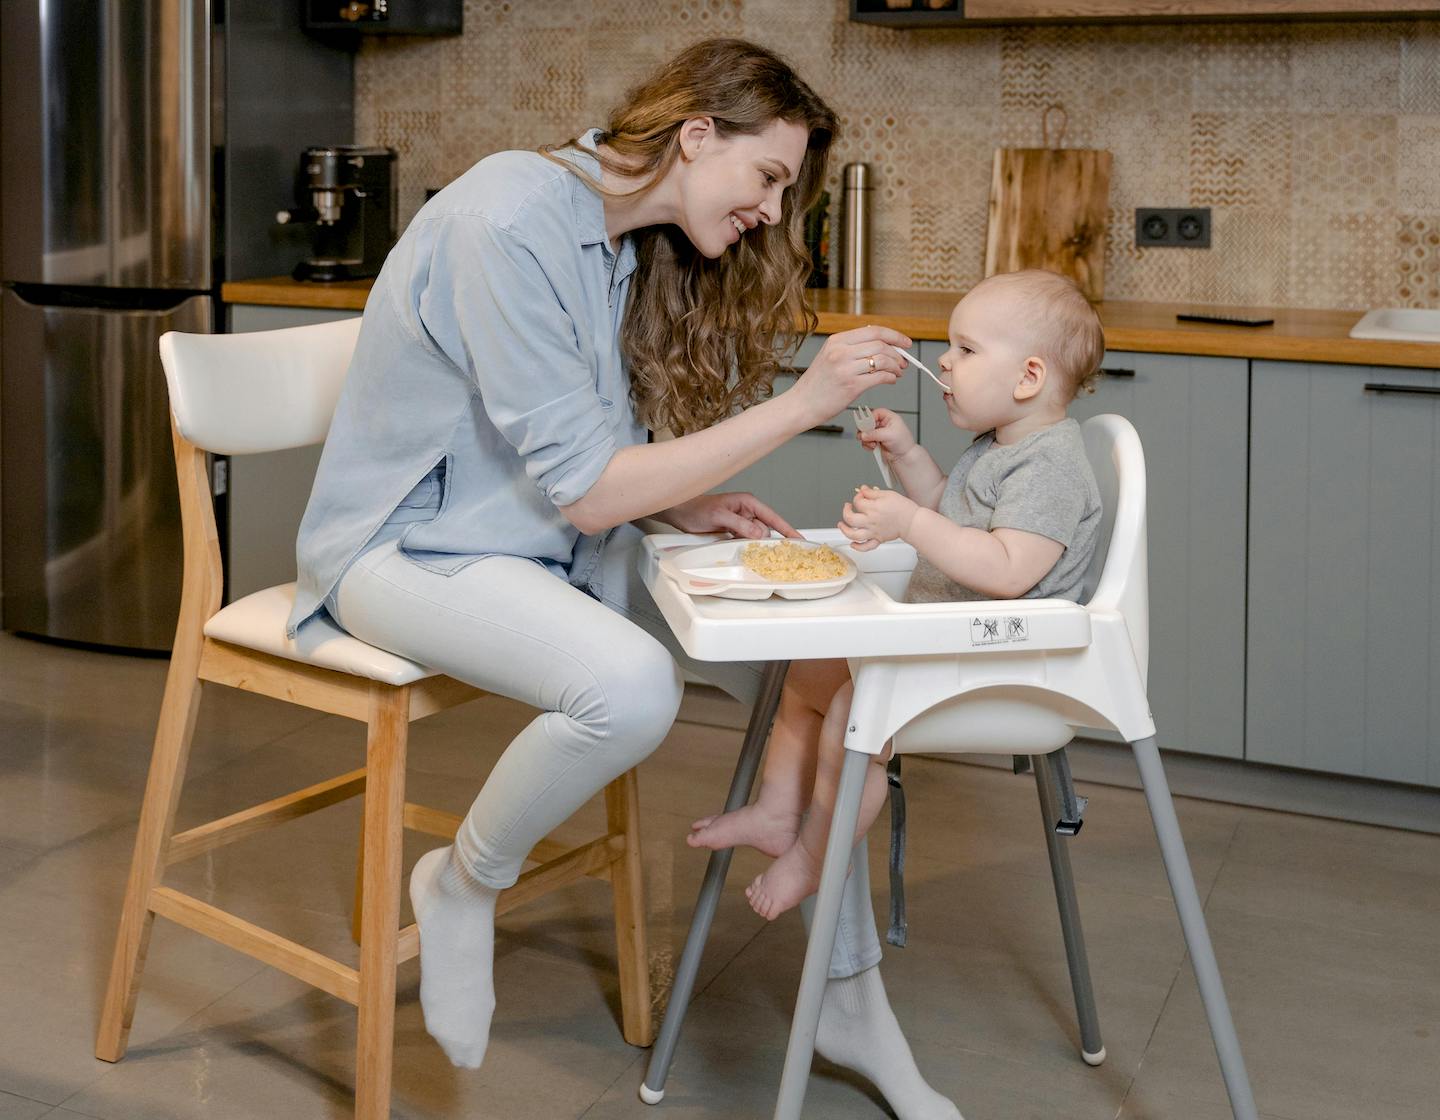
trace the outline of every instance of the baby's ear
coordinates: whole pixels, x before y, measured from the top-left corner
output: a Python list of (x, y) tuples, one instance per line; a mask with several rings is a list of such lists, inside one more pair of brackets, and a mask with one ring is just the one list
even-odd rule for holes
[(1025, 358), (1013, 395), (1017, 401), (1031, 400), (1040, 394), (1044, 388), (1048, 379), (1048, 370), (1045, 360), (1036, 354)]

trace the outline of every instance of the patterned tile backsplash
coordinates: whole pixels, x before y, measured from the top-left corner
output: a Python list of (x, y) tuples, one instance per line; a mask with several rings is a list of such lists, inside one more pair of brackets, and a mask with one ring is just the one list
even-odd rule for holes
[[(429, 188), (442, 186), (489, 152), (564, 139), (600, 122), (626, 89), (687, 42), (714, 35), (743, 35), (784, 53), (843, 117), (829, 189), (838, 204), (840, 164), (866, 160), (875, 174), (873, 284), (883, 288), (964, 289), (982, 277), (991, 156), (997, 146), (1040, 146), (1044, 107), (1061, 102), (1069, 118), (1062, 144), (1114, 152), (1106, 298), (1317, 307), (1440, 306), (1440, 22), (1052, 26), (900, 31), (849, 22), (845, 0), (468, 0), (461, 38), (367, 40), (357, 62), (357, 140), (398, 148), (402, 220), (409, 221)], [(1212, 250), (1137, 249), (1132, 241), (1136, 206), (1211, 206)]]

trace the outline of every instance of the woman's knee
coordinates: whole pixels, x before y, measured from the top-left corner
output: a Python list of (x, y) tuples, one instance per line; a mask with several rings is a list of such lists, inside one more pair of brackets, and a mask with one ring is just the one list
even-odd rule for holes
[(577, 710), (570, 713), (599, 738), (619, 749), (636, 752), (636, 763), (655, 749), (667, 734), (677, 714), (683, 690), (679, 668), (668, 652), (655, 640), (637, 630), (633, 638), (610, 651), (603, 664), (591, 666), (592, 683)]

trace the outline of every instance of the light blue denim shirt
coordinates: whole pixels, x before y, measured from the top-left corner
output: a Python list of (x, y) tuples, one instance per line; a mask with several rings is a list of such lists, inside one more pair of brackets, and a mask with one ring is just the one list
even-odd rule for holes
[[(602, 539), (583, 537), (556, 508), (579, 500), (594, 484), (617, 449), (648, 439), (633, 413), (618, 339), (636, 257), (628, 236), (613, 253), (606, 234), (602, 199), (571, 173), (533, 152), (508, 151), (484, 159), (425, 204), (389, 255), (368, 299), (356, 349), (327, 439), (297, 541), (298, 587), (289, 623), (290, 634), (315, 614), (347, 568), (387, 521), (405, 520), (405, 506), (430, 505), (433, 513), (404, 527), (400, 548), (414, 561), (449, 574), (491, 553), (534, 558), (561, 577), (579, 581), (596, 560)], [(599, 167), (593, 156), (562, 152), (595, 175)]]

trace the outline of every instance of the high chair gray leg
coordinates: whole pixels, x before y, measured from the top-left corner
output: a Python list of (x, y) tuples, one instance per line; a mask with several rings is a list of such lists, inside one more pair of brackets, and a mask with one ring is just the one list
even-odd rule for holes
[(1235, 1120), (1257, 1120), (1256, 1107), (1198, 895), (1154, 736), (1131, 743), (1144, 789), (1220, 1065)]
[[(666, 1080), (694, 986), (704, 948), (733, 855), (733, 849), (712, 851), (674, 980), (666, 1010), (639, 1093), (645, 1104), (656, 1104), (663, 1098)], [(763, 751), (778, 705), (789, 661), (768, 663), (751, 715), (724, 810), (729, 813), (748, 803)]]
[[(1106, 1053), (1101, 1036), (1073, 876), (1067, 850), (1055, 828), (1059, 810), (1054, 762), (1052, 755), (1038, 755), (1034, 760), (1036, 781), (1045, 834), (1082, 1044), (1082, 1057), (1087, 1064), (1097, 1066), (1104, 1061)], [(1053, 753), (1063, 756), (1063, 750)]]
[(871, 764), (871, 755), (846, 749), (845, 757), (817, 895), (775, 1112), (774, 1120), (799, 1120), (812, 1064), (822, 1000), (826, 987), (842, 896), (851, 858), (867, 767)]

